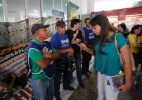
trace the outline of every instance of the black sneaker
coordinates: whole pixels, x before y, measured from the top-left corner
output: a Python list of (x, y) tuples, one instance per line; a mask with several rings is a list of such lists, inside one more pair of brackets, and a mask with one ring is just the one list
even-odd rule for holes
[(75, 90), (75, 88), (70, 86), (67, 88), (62, 88), (65, 90), (71, 90), (71, 91)]
[(79, 85), (83, 88), (86, 86), (82, 83), (79, 83)]
[(56, 100), (61, 100), (61, 97), (59, 96), (55, 96)]

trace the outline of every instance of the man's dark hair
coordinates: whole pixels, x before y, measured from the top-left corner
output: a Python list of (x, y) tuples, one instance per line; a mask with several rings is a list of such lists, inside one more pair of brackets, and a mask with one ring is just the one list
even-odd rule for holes
[(80, 23), (80, 20), (78, 19), (72, 19), (71, 22), (71, 28), (75, 26), (73, 25), (77, 25), (75, 24)]
[(56, 22), (56, 27), (61, 27), (62, 28), (66, 26), (64, 21), (60, 20)]
[(90, 18), (86, 18), (84, 21), (86, 24), (86, 20), (90, 20), (91, 22), (91, 19)]

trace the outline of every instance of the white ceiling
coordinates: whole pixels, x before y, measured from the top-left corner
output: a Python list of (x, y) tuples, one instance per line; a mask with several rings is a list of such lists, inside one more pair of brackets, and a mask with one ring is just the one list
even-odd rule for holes
[(117, 9), (126, 8), (132, 7), (133, 3), (136, 1), (141, 1), (139, 0), (95, 0), (95, 4), (94, 9), (96, 11), (109, 10)]

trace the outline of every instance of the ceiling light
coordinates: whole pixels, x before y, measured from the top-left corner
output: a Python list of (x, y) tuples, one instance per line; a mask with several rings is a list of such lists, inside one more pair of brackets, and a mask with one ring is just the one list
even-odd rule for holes
[(0, 4), (1, 7), (3, 5), (1, 4)]
[(35, 10), (33, 10), (34, 13), (35, 11), (35, 13), (39, 11)]
[(66, 4), (65, 4), (66, 6), (68, 5)]

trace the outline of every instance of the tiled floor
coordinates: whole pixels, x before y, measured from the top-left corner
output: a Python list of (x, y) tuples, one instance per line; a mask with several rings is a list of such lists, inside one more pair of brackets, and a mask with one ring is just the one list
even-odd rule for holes
[[(71, 96), (74, 91), (64, 90), (63, 89), (62, 83), (60, 87), (60, 91), (61, 99), (64, 100), (68, 100), (70, 96)], [(72, 83), (74, 84), (70, 84), (75, 88), (79, 87), (78, 86), (78, 82), (76, 76), (76, 71), (74, 71), (73, 76), (76, 78), (74, 82)], [(94, 69), (93, 68), (93, 62), (94, 58), (93, 56), (90, 62), (90, 70)], [(55, 98), (53, 99), (55, 100)], [(81, 87), (80, 86), (80, 88), (81, 88)]]
[[(77, 87), (77, 88), (73, 93), (69, 99), (70, 100), (97, 100), (97, 88), (96, 84), (97, 84), (96, 78), (97, 76), (95, 72), (94, 76), (93, 76), (88, 80), (84, 80), (85, 86), (87, 86), (83, 89), (79, 87)], [(138, 90), (131, 90), (130, 92), (126, 93), (120, 92), (118, 96), (118, 99), (116, 100), (142, 100), (142, 78), (141, 76), (141, 81), (139, 85), (140, 86)]]
[[(81, 88), (79, 85), (78, 87), (78, 83), (77, 79), (72, 83), (74, 84), (70, 84), (75, 88), (77, 89), (73, 91), (66, 90), (63, 90), (63, 87), (61, 83), (60, 90), (61, 99), (64, 100), (97, 100), (97, 89), (96, 85), (97, 81), (97, 74), (94, 72), (90, 78), (91, 79), (86, 79), (84, 80), (85, 86), (85, 88)], [(118, 98), (118, 100), (142, 100), (142, 76), (141, 79), (140, 88), (137, 90), (133, 90), (128, 93), (124, 93), (120, 92)], [(20, 91), (20, 90), (15, 92), (16, 95), (20, 97), (21, 95), (21, 99), (14, 99), (13, 97), (9, 100), (30, 100), (25, 98), (26, 97), (29, 97), (31, 96), (31, 88), (26, 88), (24, 91), (23, 89), (21, 93)], [(92, 57), (90, 64), (90, 70), (94, 71), (93, 70), (93, 63), (94, 57)], [(76, 78), (76, 73), (74, 70), (73, 76)], [(21, 94), (22, 92), (23, 93), (22, 95), (26, 96), (24, 97), (22, 97)], [(25, 90), (29, 89), (28, 92)], [(53, 99), (55, 100), (55, 98)]]

